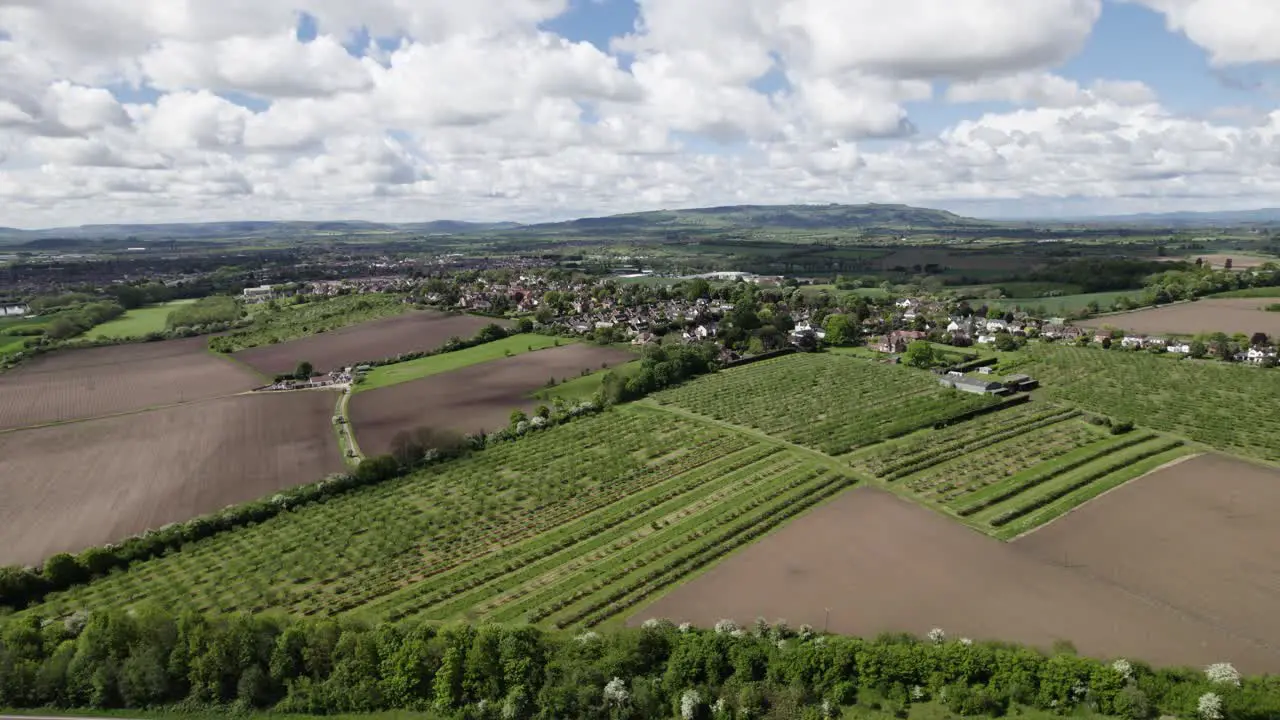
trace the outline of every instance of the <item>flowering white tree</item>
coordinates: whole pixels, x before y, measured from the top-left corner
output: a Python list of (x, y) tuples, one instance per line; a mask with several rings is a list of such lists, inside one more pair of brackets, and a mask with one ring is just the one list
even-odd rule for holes
[(600, 639), (600, 635), (594, 631), (587, 631), (575, 637), (578, 642), (585, 644)]
[(681, 716), (683, 720), (694, 720), (698, 709), (702, 703), (702, 698), (700, 693), (696, 690), (691, 689), (685, 691), (682, 696), (680, 701), (681, 709)]
[(1197, 711), (1199, 716), (1204, 720), (1222, 720), (1223, 716), (1222, 707), (1222, 700), (1220, 696), (1212, 692), (1208, 692), (1199, 697)]
[(758, 638), (765, 637), (768, 633), (770, 628), (768, 622), (762, 617), (758, 617), (754, 622), (752, 630), (753, 635)]
[(1121, 676), (1124, 680), (1129, 681), (1133, 679), (1133, 669), (1131, 663), (1124, 659), (1118, 659), (1113, 662), (1111, 666), (1114, 671)]
[(682, 633), (686, 633), (690, 632), (693, 628), (692, 624), (688, 622), (683, 622), (678, 627), (678, 631)]
[(605, 685), (603, 692), (604, 701), (608, 704), (618, 706), (626, 704), (629, 699), (629, 693), (626, 688), (626, 683), (620, 677), (615, 677)]
[(735, 621), (728, 619), (722, 619), (714, 625), (714, 631), (718, 634), (731, 634), (739, 629)]
[(946, 639), (946, 632), (940, 628), (933, 628), (928, 632), (927, 637), (929, 640), (935, 644), (942, 644)]
[(961, 645), (968, 646), (972, 645), (973, 642), (971, 638), (963, 637), (958, 640)]
[(1229, 663), (1215, 663), (1207, 667), (1205, 671), (1206, 676), (1211, 682), (1221, 684), (1229, 684), (1238, 687), (1241, 683), (1241, 677), (1239, 672)]

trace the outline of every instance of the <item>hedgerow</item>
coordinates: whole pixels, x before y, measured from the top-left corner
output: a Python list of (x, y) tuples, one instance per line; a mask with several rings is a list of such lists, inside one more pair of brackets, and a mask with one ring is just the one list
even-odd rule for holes
[(865, 697), (882, 710), (905, 718), (915, 704), (934, 703), (962, 716), (1013, 714), (1025, 706), (1067, 714), (1089, 712), (1134, 720), (1159, 716), (1262, 720), (1280, 715), (1280, 682), (1268, 676), (1215, 680), (1215, 670), (1157, 669), (1130, 660), (1104, 661), (1004, 644), (950, 640), (939, 631), (926, 640), (898, 634), (871, 640), (816, 633), (810, 628), (758, 622), (749, 632), (726, 620), (710, 631), (653, 619), (639, 628), (584, 633), (547, 631), (527, 626), (387, 624), (242, 615), (176, 614), (149, 605), (134, 612), (98, 611), (54, 623), (35, 615), (0, 620), (0, 708), (185, 709), (208, 707), (243, 713), (256, 709), (317, 714), (392, 710), (429, 711), (442, 718), (617, 718), (629, 719), (786, 717), (808, 720), (834, 716)]

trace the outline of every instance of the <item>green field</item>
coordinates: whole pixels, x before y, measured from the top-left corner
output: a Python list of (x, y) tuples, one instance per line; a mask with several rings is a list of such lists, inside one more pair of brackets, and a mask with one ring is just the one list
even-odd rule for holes
[(1207, 297), (1210, 298), (1280, 298), (1280, 287), (1257, 287), (1215, 294)]
[(571, 379), (558, 385), (535, 392), (533, 396), (547, 400), (558, 397), (568, 400), (580, 401), (593, 399), (600, 388), (605, 375), (609, 372), (613, 372), (625, 378), (629, 378), (639, 372), (641, 368), (641, 360), (636, 360), (613, 367), (607, 370), (598, 371), (586, 376)]
[(437, 374), (451, 371), (477, 364), (560, 345), (566, 341), (551, 336), (532, 334), (522, 334), (468, 348), (374, 368), (356, 388), (360, 392), (403, 383)]
[(127, 311), (124, 315), (94, 328), (86, 334), (92, 339), (112, 339), (144, 336), (150, 333), (164, 331), (166, 327), (166, 320), (174, 308), (183, 305), (191, 304), (195, 300), (177, 300), (171, 302), (148, 306)]
[(796, 354), (725, 371), (655, 395), (655, 400), (696, 414), (748, 428), (834, 456), (911, 432), (997, 401), (993, 398), (962, 393), (941, 387), (933, 374), (897, 365), (880, 364), (855, 357), (833, 354)]
[(1041, 524), (1096, 495), (1134, 477), (1133, 468), (1161, 465), (1189, 452), (1182, 441), (1139, 430), (1116, 437), (1083, 420), (1080, 411), (1050, 403), (1032, 402), (937, 431), (925, 432), (854, 457), (855, 466), (889, 485), (896, 491), (961, 518), (978, 529), (1006, 540)]
[(1046, 313), (1065, 315), (1083, 310), (1092, 302), (1096, 302), (1103, 313), (1120, 307), (1115, 305), (1121, 298), (1128, 297), (1136, 303), (1143, 294), (1143, 290), (1130, 290), (1046, 297), (1003, 298), (1003, 299), (987, 301), (989, 305), (1004, 308), (1020, 307), (1026, 309), (1036, 309), (1043, 308)]
[(129, 570), (50, 597), (35, 612), (63, 614), (90, 607), (131, 607), (149, 601), (171, 607), (223, 612), (281, 610), (296, 614), (355, 614), (368, 619), (484, 619), (591, 627), (621, 615), (648, 597), (848, 485), (852, 479), (814, 457), (707, 423), (636, 406), (573, 422), (412, 475), (284, 513), (262, 523), (207, 538), (168, 556), (134, 564)]
[(1055, 345), (1030, 345), (1016, 369), (1040, 379), (1049, 398), (1116, 418), (1133, 420), (1142, 425), (1226, 451), (1273, 462), (1280, 461), (1280, 418), (1274, 411), (1280, 404), (1280, 379), (1267, 370), (1209, 360), (1202, 361), (1142, 353), (1112, 352), (1100, 349)]
[(399, 315), (411, 310), (412, 306), (405, 303), (400, 295), (371, 293), (319, 299), (295, 305), (285, 300), (273, 309), (269, 303), (254, 307), (250, 314), (253, 319), (252, 326), (210, 339), (210, 347), (217, 352), (229, 353), (254, 347), (284, 342), (372, 320)]

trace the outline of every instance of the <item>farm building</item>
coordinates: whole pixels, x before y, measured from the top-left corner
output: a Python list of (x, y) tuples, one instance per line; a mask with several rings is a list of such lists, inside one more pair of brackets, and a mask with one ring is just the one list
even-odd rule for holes
[(1039, 385), (1038, 381), (1024, 374), (1016, 374), (1005, 377), (1003, 381), (1005, 386), (1011, 390), (1020, 391), (1027, 391), (1035, 389)]
[(970, 377), (957, 377), (952, 375), (940, 378), (940, 384), (947, 387), (974, 394), (1006, 394), (1010, 391), (1002, 383), (990, 380)]
[(265, 302), (274, 299), (276, 295), (274, 288), (270, 285), (263, 285), (255, 288), (245, 288), (243, 291), (243, 297), (244, 301), (251, 304)]

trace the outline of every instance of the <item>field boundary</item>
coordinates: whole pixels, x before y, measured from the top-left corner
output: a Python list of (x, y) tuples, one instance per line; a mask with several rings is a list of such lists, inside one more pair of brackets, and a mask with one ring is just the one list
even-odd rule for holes
[[(1089, 499), (1070, 508), (1057, 516), (1003, 541), (1012, 545), (1022, 538), (1029, 536), (1080, 510), (1090, 503), (1098, 500), (1114, 492), (1159, 472), (1208, 453), (1197, 451), (1177, 457), (1145, 472), (1138, 476), (1120, 483)], [(1176, 447), (1164, 452), (1169, 452), (1180, 449)]]

